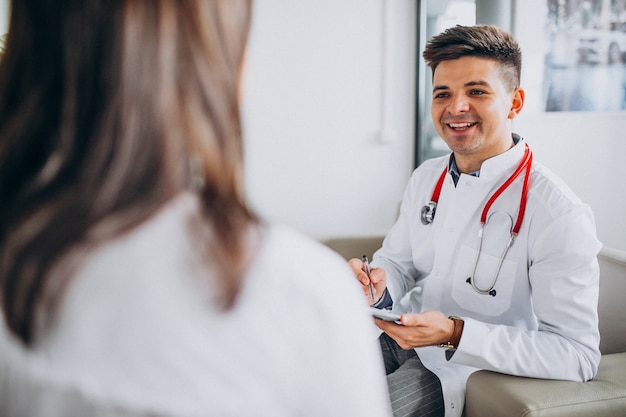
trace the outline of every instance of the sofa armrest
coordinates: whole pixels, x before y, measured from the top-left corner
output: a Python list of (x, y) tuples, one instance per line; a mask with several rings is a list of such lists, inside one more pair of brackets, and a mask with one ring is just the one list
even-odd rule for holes
[(588, 382), (546, 380), (518, 377), (487, 371), (478, 371), (471, 375), (467, 383), (465, 417), (505, 417), (548, 417), (559, 416), (576, 417), (580, 416), (609, 417), (626, 415), (626, 352), (603, 355), (595, 378)]

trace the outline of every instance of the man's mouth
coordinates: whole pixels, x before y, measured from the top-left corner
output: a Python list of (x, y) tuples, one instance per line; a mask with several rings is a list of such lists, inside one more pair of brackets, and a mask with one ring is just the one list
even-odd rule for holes
[(478, 123), (476, 122), (464, 122), (462, 123), (447, 123), (447, 127), (448, 126), (452, 129), (457, 131), (461, 131), (466, 130), (472, 127)]

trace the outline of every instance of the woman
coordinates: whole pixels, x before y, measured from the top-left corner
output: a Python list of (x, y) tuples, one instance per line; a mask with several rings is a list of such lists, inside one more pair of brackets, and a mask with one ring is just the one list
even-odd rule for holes
[[(3, 324), (0, 328), (0, 402), (3, 415), (196, 415), (271, 416), (341, 415), (380, 416), (389, 414), (383, 369), (361, 295), (343, 261), (319, 245), (289, 231), (262, 223), (246, 206), (241, 183), (242, 146), (238, 99), (241, 73), (250, 21), (250, 0), (203, 0), (173, 1), (116, 0), (12, 1), (10, 28), (0, 72), (0, 287)], [(324, 292), (331, 282), (336, 291)]]

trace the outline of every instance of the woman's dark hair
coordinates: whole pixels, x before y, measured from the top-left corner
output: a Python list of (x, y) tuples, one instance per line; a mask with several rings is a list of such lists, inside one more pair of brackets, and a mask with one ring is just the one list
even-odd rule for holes
[(246, 231), (258, 221), (244, 201), (242, 179), (242, 141), (238, 98), (240, 73), (251, 19), (251, 0), (13, 0), (6, 48), (0, 67), (0, 300), (9, 328), (27, 345), (34, 343), (42, 313), (52, 313), (72, 275), (50, 272), (69, 269), (89, 249), (137, 226), (183, 190), (195, 187), (203, 208), (207, 257), (217, 264), (226, 307), (234, 304), (248, 260)]
[(511, 34), (495, 26), (486, 25), (464, 26), (459, 25), (448, 29), (432, 38), (427, 43), (422, 56), (431, 69), (433, 74), (440, 62), (470, 56), (491, 59), (499, 63), (502, 70), (502, 76), (510, 90), (520, 87), (521, 69), (522, 61), (520, 48)]

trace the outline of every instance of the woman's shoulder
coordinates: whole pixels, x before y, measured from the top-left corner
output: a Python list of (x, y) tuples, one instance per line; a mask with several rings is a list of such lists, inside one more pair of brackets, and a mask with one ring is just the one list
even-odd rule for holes
[(243, 289), (244, 294), (257, 295), (262, 294), (277, 303), (281, 304), (294, 312), (299, 311), (303, 316), (316, 315), (308, 318), (311, 323), (323, 322), (337, 312), (358, 321), (367, 305), (359, 284), (345, 259), (336, 252), (309, 236), (283, 226), (272, 225), (268, 227), (263, 247), (257, 254), (257, 258), (251, 267)]
[(292, 228), (282, 225), (273, 224), (267, 226), (262, 250), (257, 254), (260, 266), (271, 270), (287, 279), (293, 285), (304, 287), (311, 285), (318, 287), (325, 285), (335, 285), (339, 284), (338, 291), (344, 291), (342, 281), (349, 280), (351, 285), (356, 282), (347, 264), (346, 260), (337, 253), (314, 238)]
[(321, 261), (325, 263), (342, 263), (343, 259), (335, 252), (316, 239), (297, 230), (287, 226), (280, 224), (273, 223), (265, 226), (265, 243), (269, 251), (274, 254), (278, 252), (282, 254), (289, 255), (299, 262), (317, 262)]

